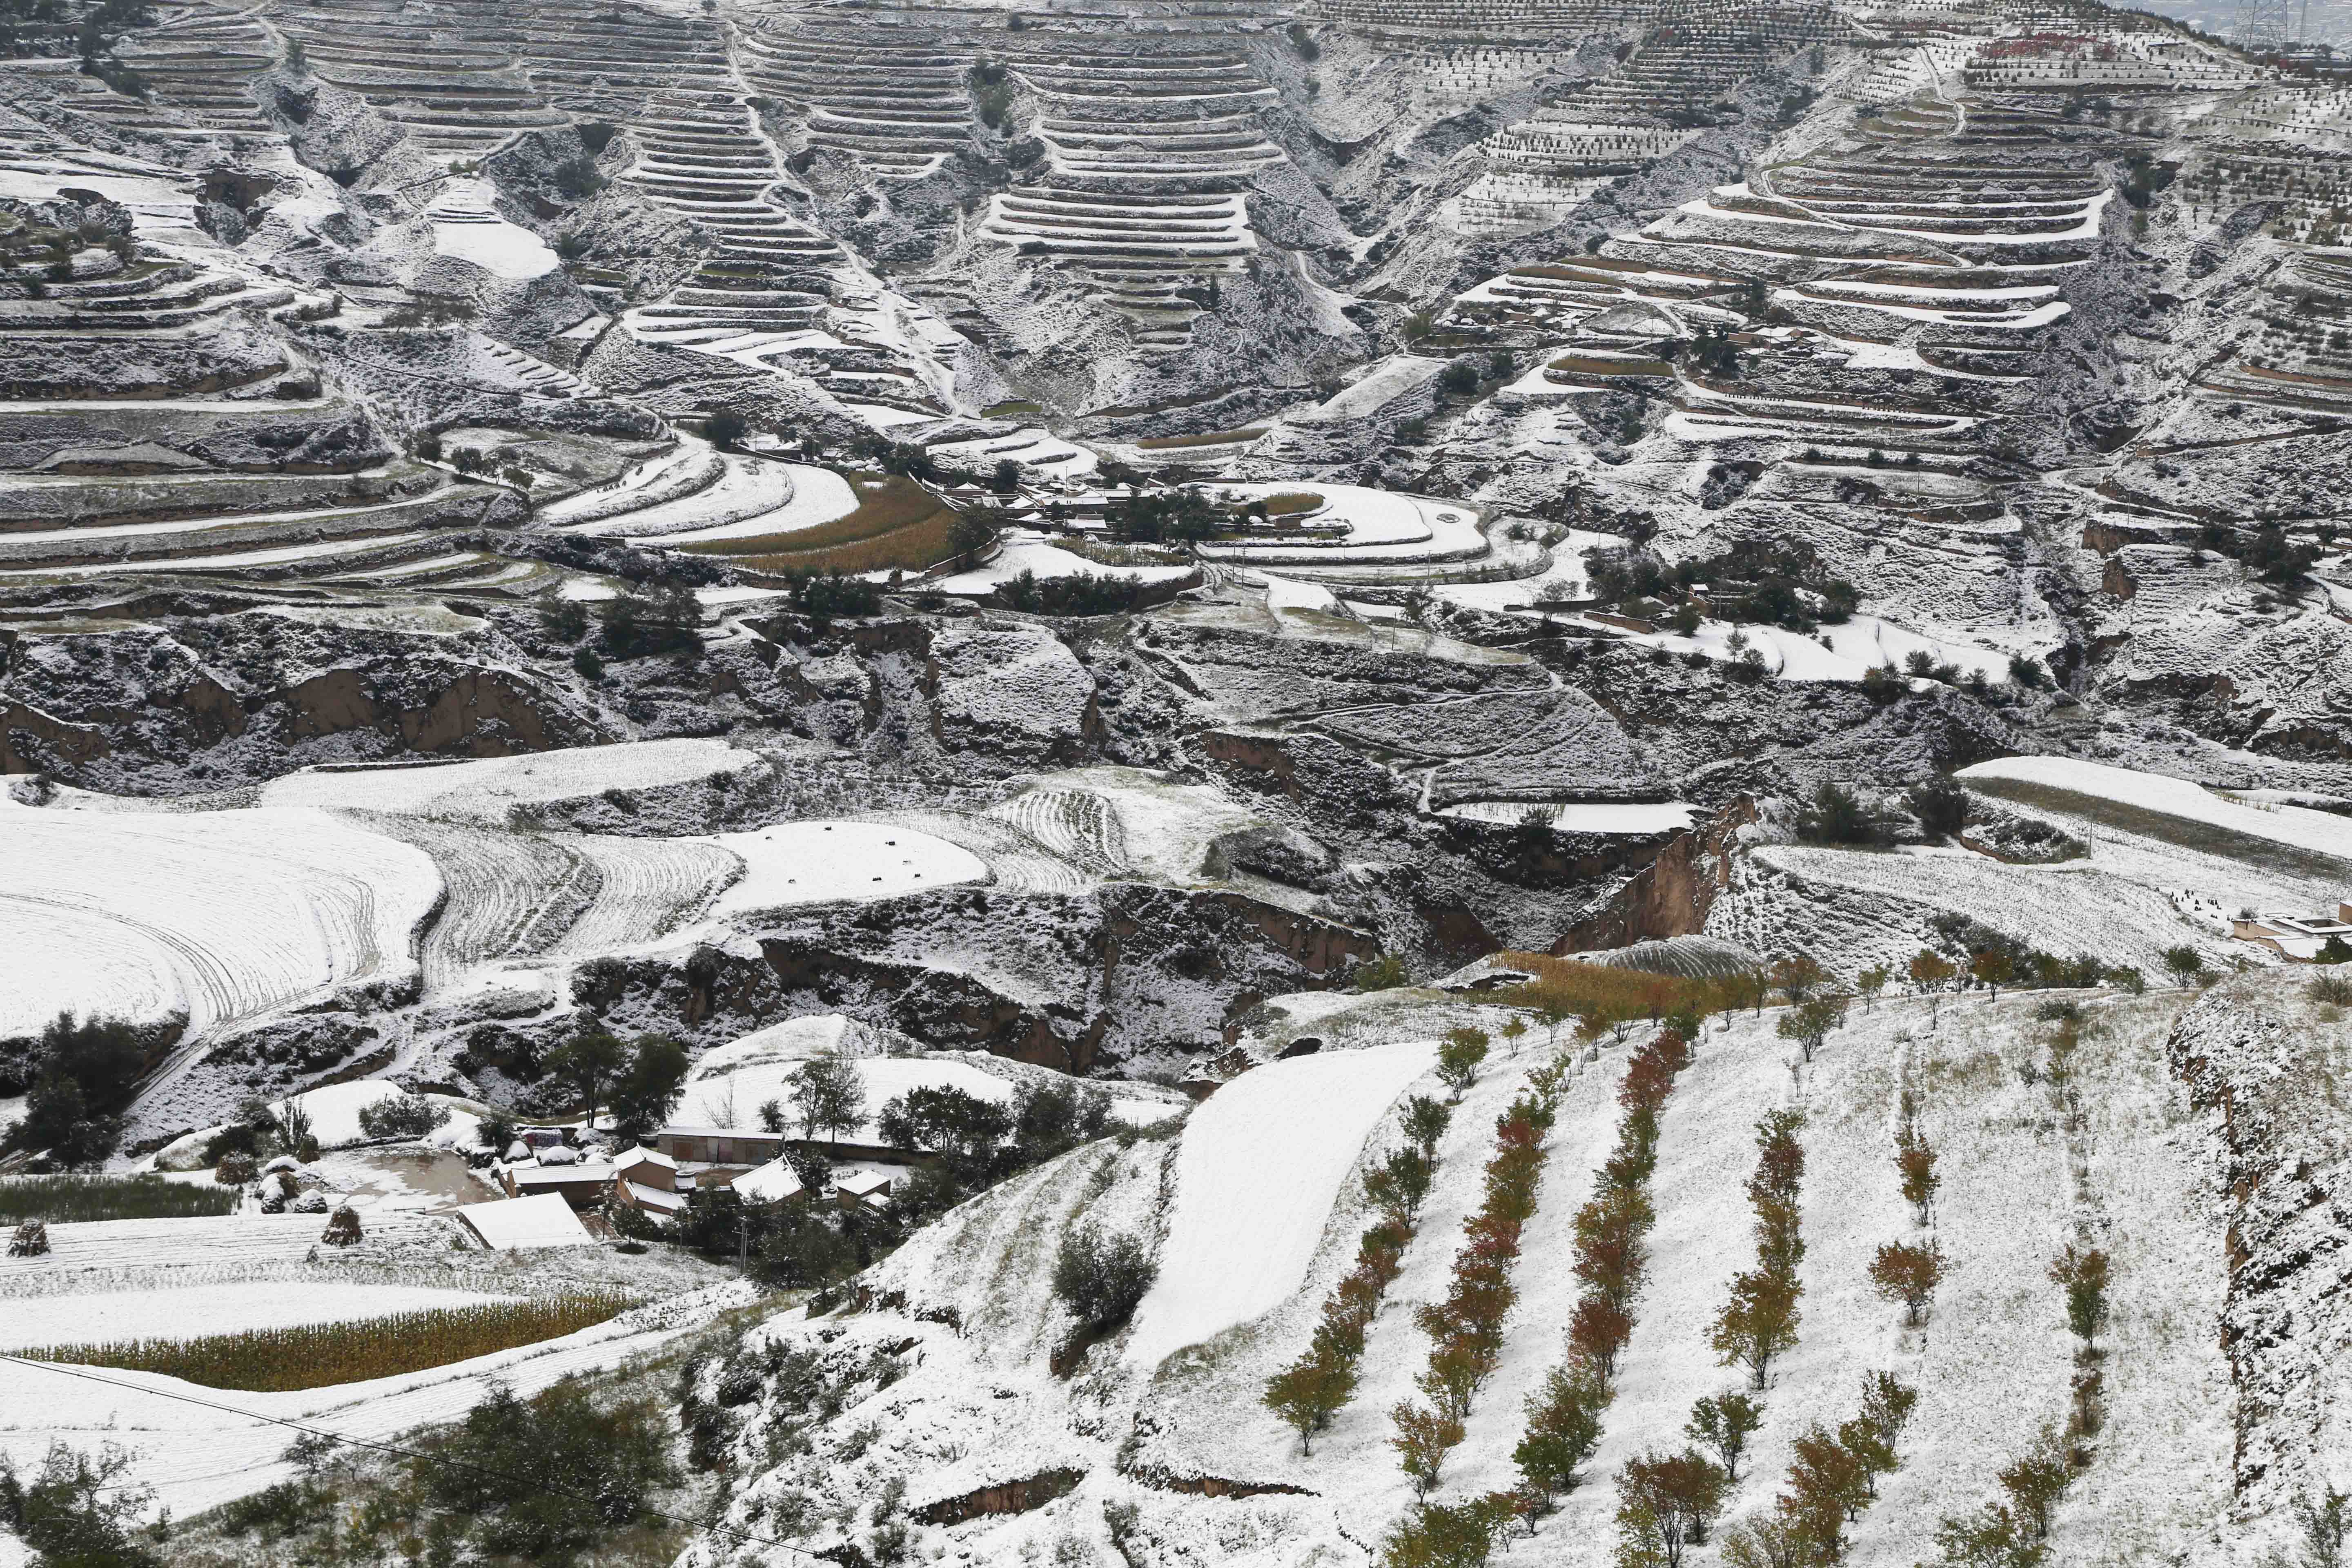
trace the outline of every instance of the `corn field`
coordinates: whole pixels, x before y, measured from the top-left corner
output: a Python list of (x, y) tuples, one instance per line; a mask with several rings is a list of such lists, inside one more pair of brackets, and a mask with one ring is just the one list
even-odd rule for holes
[(236, 1212), (242, 1194), (213, 1185), (174, 1182), (155, 1174), (125, 1177), (59, 1175), (0, 1178), (0, 1224), (12, 1226), (28, 1219), (50, 1223), (218, 1216)]
[(29, 1359), (122, 1368), (162, 1373), (220, 1390), (289, 1392), (404, 1374), (556, 1338), (607, 1321), (636, 1303), (635, 1298), (620, 1291), (593, 1291), (541, 1299), (425, 1310), (354, 1321), (252, 1331), (182, 1340), (152, 1339), (32, 1348), (12, 1352)]

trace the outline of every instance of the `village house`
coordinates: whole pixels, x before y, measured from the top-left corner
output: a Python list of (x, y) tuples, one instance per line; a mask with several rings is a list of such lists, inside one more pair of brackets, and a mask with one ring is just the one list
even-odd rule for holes
[(612, 1202), (666, 1220), (686, 1210), (689, 1194), (698, 1185), (695, 1174), (682, 1174), (675, 1159), (657, 1151), (640, 1145), (617, 1157), (613, 1163)]
[(2231, 934), (2237, 939), (2261, 945), (2293, 962), (2316, 962), (2331, 942), (2352, 947), (2352, 900), (2339, 902), (2336, 917), (2301, 916), (2274, 912), (2243, 912), (2231, 921)]

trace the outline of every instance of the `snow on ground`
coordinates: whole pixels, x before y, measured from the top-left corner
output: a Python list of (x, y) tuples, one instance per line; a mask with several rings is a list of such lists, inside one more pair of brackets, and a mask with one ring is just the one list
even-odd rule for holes
[(2209, 962), (2225, 964), (2249, 949), (2183, 921), (2161, 889), (2109, 870), (2095, 846), (2091, 858), (2047, 866), (2012, 866), (1963, 850), (1907, 855), (1777, 845), (1761, 848), (1709, 914), (1705, 931), (1766, 953), (1807, 951), (1856, 970), (1876, 961), (1891, 963), (1898, 973), (1930, 936), (1924, 921), (1931, 911), (1954, 911), (2063, 957), (2090, 952), (2107, 964), (2132, 964), (2152, 978), (2161, 974), (2163, 950), (2186, 943), (2204, 952)]
[(1268, 1064), (1227, 1085), (1191, 1116), (1177, 1152), (1175, 1202), (1156, 1282), (1138, 1310), (1126, 1356), (1144, 1367), (1276, 1308), (1298, 1288), (1323, 1235), (1328, 1216), (1370, 1133), (1400, 1093), (1430, 1068), (1435, 1048), (1428, 1042), (1407, 1042), (1361, 1051), (1324, 1053)]
[[(778, 507), (739, 521), (715, 523), (677, 531), (661, 531), (661, 542), (667, 546), (731, 538), (756, 537), (806, 529), (838, 520), (856, 510), (860, 501), (845, 479), (830, 469), (798, 464), (767, 464), (768, 468), (782, 468), (789, 480), (789, 500)], [(641, 526), (637, 517), (621, 520), (630, 526), (614, 530), (635, 535), (656, 531)]]
[(1357, 380), (1316, 408), (1293, 417), (1297, 424), (1321, 424), (1351, 421), (1370, 417), (1381, 408), (1424, 385), (1447, 368), (1445, 360), (1399, 353), (1376, 363)]
[(267, 805), (312, 805), (436, 816), (503, 826), (513, 806), (584, 798), (610, 789), (640, 790), (683, 784), (761, 766), (757, 757), (716, 739), (665, 739), (445, 763), (396, 764), (305, 769), (266, 784), (260, 797)]
[(0, 1318), (0, 1349), (139, 1339), (188, 1339), (208, 1335), (358, 1321), (410, 1311), (457, 1308), (519, 1299), (510, 1295), (378, 1283), (310, 1283), (282, 1280), (197, 1285), (166, 1289), (112, 1291), (13, 1300)]
[(926, 834), (876, 823), (805, 821), (713, 837), (707, 840), (742, 859), (746, 873), (719, 897), (713, 910), (719, 915), (751, 913), (815, 902), (886, 898), (909, 892), (990, 879), (987, 865), (968, 851)]
[[(68, 1275), (129, 1268), (146, 1270), (210, 1270), (300, 1263), (314, 1249), (327, 1219), (319, 1214), (238, 1215), (196, 1218), (138, 1219), (59, 1223), (49, 1226), (51, 1251), (30, 1258), (0, 1258), (0, 1300), (16, 1295), (20, 1281), (37, 1275)], [(367, 1242), (401, 1243), (445, 1236), (444, 1222), (412, 1213), (387, 1215), (366, 1225)]]
[(37, 1465), (53, 1440), (89, 1451), (114, 1441), (136, 1455), (128, 1480), (154, 1487), (157, 1504), (182, 1517), (289, 1479), (295, 1471), (281, 1458), (291, 1435), (282, 1422), (292, 1420), (362, 1441), (394, 1440), (419, 1426), (455, 1419), (477, 1404), (497, 1381), (526, 1397), (569, 1375), (600, 1370), (654, 1351), (754, 1294), (748, 1283), (728, 1283), (652, 1304), (562, 1338), (406, 1375), (289, 1394), (221, 1392), (158, 1374), (104, 1368), (62, 1367), (16, 1361), (0, 1362), (0, 1451), (21, 1468)]
[[(1064, 1075), (980, 1053), (961, 1053), (952, 1058), (931, 1052), (908, 1037), (835, 1014), (796, 1018), (753, 1032), (706, 1053), (695, 1065), (674, 1121), (728, 1128), (756, 1126), (760, 1106), (772, 1098), (789, 1101), (787, 1080), (803, 1063), (817, 1057), (845, 1057), (862, 1075), (868, 1113), (862, 1136), (872, 1139), (874, 1119), (887, 1100), (919, 1084), (958, 1088), (984, 1100), (1007, 1103), (1024, 1081), (1053, 1080)], [(1136, 1125), (1148, 1124), (1185, 1110), (1184, 1103), (1118, 1094), (1118, 1083), (1088, 1085), (1110, 1096), (1111, 1115)]]
[(1474, 801), (1442, 807), (1439, 816), (1504, 825), (1517, 825), (1531, 811), (1538, 812), (1556, 831), (1574, 833), (1639, 835), (1677, 831), (1689, 827), (1695, 808), (1687, 803), (1577, 803), (1532, 806), (1524, 801)]
[(1009, 530), (1000, 552), (982, 566), (942, 579), (929, 586), (947, 595), (976, 597), (987, 595), (1025, 572), (1041, 580), (1087, 574), (1155, 584), (1177, 581), (1192, 574), (1193, 568), (1183, 565), (1109, 565), (1095, 563), (1050, 542), (1051, 536), (1030, 530)]
[[(363, 1109), (403, 1096), (399, 1085), (382, 1079), (366, 1079), (315, 1089), (292, 1097), (310, 1121), (311, 1131), (322, 1149), (333, 1149), (361, 1142), (368, 1137), (359, 1120)], [(449, 1119), (426, 1140), (444, 1148), (470, 1143), (478, 1117), (451, 1107)], [(448, 1107), (448, 1096), (420, 1096)], [(275, 1101), (272, 1110), (282, 1115), (289, 1101)]]
[(1090, 856), (1104, 858), (1123, 871), (1181, 885), (1196, 885), (1203, 879), (1203, 862), (1212, 843), (1223, 834), (1263, 826), (1262, 819), (1245, 811), (1212, 786), (1181, 784), (1169, 775), (1136, 768), (1100, 765), (1037, 776), (1030, 791), (991, 812), (1018, 823), (1049, 847), (1091, 864)]
[(1354, 486), (1290, 482), (1217, 483), (1211, 490), (1217, 498), (1244, 501), (1280, 493), (1311, 492), (1324, 498), (1320, 508), (1283, 521), (1334, 531), (1315, 541), (1226, 542), (1199, 547), (1203, 558), (1307, 565), (1458, 559), (1477, 554), (1486, 547), (1475, 510), (1462, 502)]
[(63, 1010), (146, 1022), (184, 1015), (190, 1037), (356, 980), (400, 976), (412, 971), (411, 936), (442, 894), (431, 859), (407, 845), (340, 823), (320, 810), (270, 808), (184, 814), (68, 811), (21, 806), (0, 796), (0, 941), (12, 983), (0, 989), (0, 1037), (30, 1033)]
[(1994, 682), (2009, 679), (2009, 652), (1947, 639), (1932, 638), (1874, 616), (1857, 616), (1843, 625), (1824, 627), (1817, 634), (1797, 633), (1778, 626), (1704, 621), (1693, 637), (1669, 633), (1633, 634), (1628, 640), (1676, 653), (1696, 651), (1716, 661), (1729, 662), (1739, 657), (1732, 638), (1744, 637), (1738, 647), (1752, 647), (1764, 657), (1766, 672), (1783, 679), (1859, 682), (1870, 668), (1892, 664), (1900, 670), (1911, 652), (1924, 652), (1936, 663), (1955, 665), (1964, 675), (1977, 671)]
[[(760, 1108), (770, 1100), (781, 1101), (790, 1120), (792, 1080), (803, 1060), (770, 1058), (709, 1070), (708, 1058), (698, 1068), (673, 1118), (677, 1123), (730, 1128), (758, 1127)], [(1005, 1079), (955, 1061), (858, 1056), (848, 1059), (863, 1082), (865, 1116), (845, 1136), (853, 1142), (878, 1142), (876, 1122), (887, 1101), (917, 1087), (952, 1088), (990, 1102), (1007, 1103), (1013, 1098), (1014, 1085)]]
[(2352, 861), (2352, 819), (2294, 805), (2246, 805), (2221, 799), (2192, 782), (2130, 769), (2058, 756), (2014, 756), (1992, 760), (1960, 770), (1956, 776), (1968, 783), (1988, 785), (2012, 783), (2060, 790)]
[(1266, 588), (1266, 605), (1269, 610), (1335, 615), (1345, 614), (1337, 596), (1327, 587), (1269, 573), (1259, 574)]
[(1571, 599), (1582, 596), (1590, 590), (1583, 552), (1591, 548), (1622, 549), (1622, 541), (1618, 537), (1570, 529), (1561, 540), (1550, 546), (1550, 560), (1543, 572), (1532, 576), (1497, 582), (1433, 585), (1431, 595), (1448, 605), (1496, 613), (1524, 611), (1548, 597)]
[(496, 276), (511, 279), (541, 277), (560, 265), (558, 257), (537, 235), (498, 216), (494, 209), (495, 192), (485, 181), (464, 179), (451, 182), (431, 211), (435, 252), (478, 265)]

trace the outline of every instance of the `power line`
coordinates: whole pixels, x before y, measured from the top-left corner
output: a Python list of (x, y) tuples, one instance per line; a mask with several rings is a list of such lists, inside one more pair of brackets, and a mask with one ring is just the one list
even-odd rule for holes
[[(211, 1401), (172, 1390), (121, 1382), (80, 1366), (0, 1353), (0, 1361), (73, 1377), (127, 1392), (165, 1398), (260, 1423), (278, 1426), (337, 1443), (386, 1453), (427, 1464), (452, 1465), (451, 1460), (395, 1444), (351, 1436), (321, 1427)], [(828, 1561), (785, 1542), (719, 1524), (695, 1521), (644, 1507), (643, 1513), (669, 1523), (726, 1534), (742, 1541), (772, 1547), (831, 1568), (837, 1568)], [(592, 1504), (597, 1500), (590, 1494), (541, 1481), (540, 1490), (558, 1492)], [(467, 1464), (466, 1468), (488, 1475), (484, 1467)]]

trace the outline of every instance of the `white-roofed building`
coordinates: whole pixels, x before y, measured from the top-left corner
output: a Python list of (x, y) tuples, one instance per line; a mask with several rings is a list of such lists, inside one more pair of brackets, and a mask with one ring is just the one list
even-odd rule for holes
[(456, 1213), (459, 1222), (488, 1247), (498, 1251), (593, 1245), (593, 1239), (570, 1205), (560, 1195), (552, 1193), (459, 1206)]
[(803, 1196), (807, 1192), (803, 1183), (787, 1162), (779, 1157), (737, 1177), (731, 1184), (731, 1188), (746, 1205), (762, 1205), (784, 1202)]

